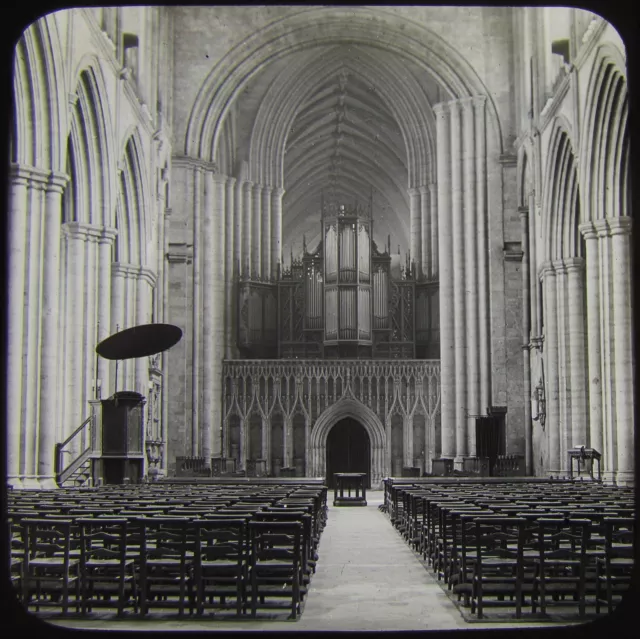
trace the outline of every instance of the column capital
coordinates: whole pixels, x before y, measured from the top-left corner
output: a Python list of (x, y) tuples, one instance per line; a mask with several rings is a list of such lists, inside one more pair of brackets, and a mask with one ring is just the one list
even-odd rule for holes
[(580, 224), (578, 228), (580, 232), (586, 241), (593, 240), (598, 238), (598, 232), (593, 222), (590, 221)]
[(430, 190), (429, 186), (425, 185), (422, 185), (418, 187), (418, 189), (421, 195), (425, 195), (430, 192)]
[(230, 187), (234, 187), (237, 180), (235, 177), (231, 176), (227, 176), (227, 186)]
[(473, 103), (476, 109), (484, 109), (485, 105), (486, 105), (487, 97), (484, 95), (477, 95), (472, 97)]
[(620, 216), (622, 217), (607, 218), (607, 222), (610, 230), (610, 235), (627, 235), (631, 233), (632, 223), (632, 218), (628, 216)]
[(606, 219), (598, 219), (593, 222), (593, 226), (598, 234), (599, 237), (609, 237), (609, 226)]
[(144, 281), (148, 283), (152, 288), (155, 287), (157, 279), (157, 274), (152, 270), (148, 268), (144, 267), (140, 267), (139, 270), (138, 277), (139, 281)]
[(564, 259), (564, 265), (568, 273), (578, 273), (584, 270), (585, 266), (585, 260), (581, 257), (572, 257)]
[(418, 189), (413, 187), (409, 187), (407, 190), (408, 195), (411, 197), (416, 197), (419, 195), (419, 191)]
[(134, 264), (119, 262), (112, 262), (112, 274), (116, 276), (125, 277), (135, 277), (137, 278), (140, 274), (140, 266)]
[(270, 196), (273, 189), (274, 188), (268, 185), (266, 185), (262, 187), (262, 189), (265, 195), (268, 197)]
[(244, 182), (243, 186), (245, 190), (245, 191), (250, 192), (254, 185), (255, 184), (251, 181), (248, 180)]
[(566, 264), (565, 260), (561, 259), (557, 260), (552, 261), (553, 268), (555, 269), (556, 274), (566, 274), (567, 272)]
[[(62, 230), (66, 237), (73, 239), (77, 239), (86, 240), (93, 230), (92, 225), (80, 222), (67, 222), (62, 224)], [(95, 234), (99, 236), (99, 232)]]
[(47, 191), (51, 192), (51, 191), (60, 193), (61, 194), (66, 186), (70, 179), (69, 176), (64, 173), (52, 171), (49, 174), (47, 187)]
[(102, 227), (101, 233), (99, 239), (99, 244), (110, 244), (114, 241), (118, 234), (118, 229), (110, 227)]
[(470, 96), (466, 96), (459, 99), (458, 102), (459, 104), (465, 112), (473, 113), (474, 97)]
[(457, 115), (460, 113), (461, 109), (461, 101), (459, 100), (452, 100), (448, 102), (449, 109), (452, 114)]
[(433, 110), (435, 116), (439, 119), (445, 119), (449, 112), (449, 102), (442, 102), (434, 105)]
[(279, 198), (283, 196), (285, 192), (284, 188), (280, 186), (276, 187), (274, 187), (272, 193), (272, 198)]
[(54, 172), (37, 167), (23, 164), (12, 163), (10, 167), (10, 175), (13, 180), (23, 180), (37, 188), (62, 192), (69, 180), (69, 176), (60, 172)]
[(215, 184), (219, 185), (222, 184), (222, 185), (226, 184), (228, 179), (229, 179), (226, 175), (209, 171), (207, 173), (208, 178)]
[(555, 276), (555, 269), (553, 263), (550, 261), (545, 261), (540, 267), (539, 272), (540, 276), (545, 278), (551, 276)]

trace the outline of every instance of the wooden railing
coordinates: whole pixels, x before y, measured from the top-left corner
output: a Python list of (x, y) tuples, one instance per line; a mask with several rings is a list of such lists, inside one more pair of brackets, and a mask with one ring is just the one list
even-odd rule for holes
[[(91, 451), (91, 435), (87, 436), (87, 430), (91, 431), (90, 427), (93, 417), (91, 414), (66, 440), (55, 445), (55, 471), (57, 484), (61, 485), (90, 457)], [(79, 443), (83, 449), (76, 458), (71, 460), (65, 468), (64, 454), (69, 454), (73, 451), (65, 450), (65, 447), (74, 440)]]

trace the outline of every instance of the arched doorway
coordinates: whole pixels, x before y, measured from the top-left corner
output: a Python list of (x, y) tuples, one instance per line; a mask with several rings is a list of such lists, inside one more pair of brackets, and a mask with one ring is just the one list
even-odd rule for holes
[(351, 472), (366, 473), (366, 486), (371, 488), (371, 446), (369, 436), (363, 425), (355, 419), (348, 417), (339, 421), (331, 428), (326, 441), (326, 472), (327, 484), (330, 488), (334, 488), (334, 473), (345, 472)]

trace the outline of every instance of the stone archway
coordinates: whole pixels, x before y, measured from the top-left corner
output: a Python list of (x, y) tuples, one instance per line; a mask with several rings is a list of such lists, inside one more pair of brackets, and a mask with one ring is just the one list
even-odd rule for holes
[(388, 473), (385, 462), (386, 437), (382, 423), (372, 410), (360, 402), (354, 399), (342, 399), (323, 412), (313, 426), (310, 435), (309, 442), (310, 476), (324, 477), (326, 470), (326, 450), (327, 438), (331, 429), (337, 422), (345, 418), (352, 418), (358, 421), (365, 429), (370, 440), (371, 472), (371, 484), (375, 489)]

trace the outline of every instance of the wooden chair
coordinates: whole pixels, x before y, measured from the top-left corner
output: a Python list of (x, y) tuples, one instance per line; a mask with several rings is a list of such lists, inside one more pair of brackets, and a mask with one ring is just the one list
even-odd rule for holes
[(249, 521), (251, 545), (251, 553), (250, 572), (252, 597), (251, 602), (252, 617), (256, 617), (259, 601), (261, 607), (274, 607), (266, 602), (266, 598), (286, 598), (290, 600), (290, 618), (295, 619), (300, 612), (301, 596), (307, 592), (302, 583), (302, 570), (301, 543), (303, 532), (303, 524), (296, 522)]
[(60, 608), (63, 615), (68, 614), (70, 603), (70, 594), (74, 595), (74, 604), (78, 613), (80, 606), (80, 577), (79, 573), (80, 559), (70, 557), (73, 521), (69, 520), (35, 519), (24, 519), (25, 533), (25, 548), (22, 572), (22, 600), (25, 607), (35, 606), (37, 612), (42, 607), (53, 607)]
[[(205, 608), (226, 609), (234, 605), (238, 617), (243, 613), (246, 604), (247, 556), (247, 521), (242, 518), (231, 519), (225, 518), (202, 519), (194, 523), (197, 531), (196, 553), (194, 559), (194, 582), (197, 600), (197, 614), (203, 615)], [(234, 598), (234, 603), (228, 605), (227, 598)]]
[[(534, 614), (539, 601), (540, 611), (544, 616), (548, 605), (555, 603), (565, 605), (577, 604), (579, 617), (585, 617), (586, 603), (585, 591), (587, 558), (586, 553), (589, 536), (590, 521), (586, 519), (580, 520), (576, 519), (550, 518), (538, 518), (538, 543), (539, 557), (536, 577), (534, 581), (536, 587), (533, 608)], [(566, 596), (571, 595), (571, 600), (567, 601)]]
[(134, 568), (134, 560), (127, 556), (127, 535), (129, 522), (124, 518), (89, 518), (77, 520), (82, 533), (81, 572), (82, 608), (84, 615), (96, 607), (114, 607), (111, 598), (114, 594), (117, 599), (117, 614), (122, 617), (126, 606), (132, 606), (137, 613), (137, 591)]
[(606, 605), (609, 615), (613, 612), (614, 603), (619, 602), (623, 594), (630, 588), (634, 562), (634, 550), (635, 520), (631, 518), (605, 518), (605, 539), (604, 556), (596, 556), (596, 588), (595, 601), (596, 613), (600, 614), (602, 604)]
[[(190, 520), (163, 517), (141, 519), (143, 530), (140, 552), (140, 614), (145, 617), (151, 607), (160, 608), (177, 608), (180, 618), (184, 615), (185, 604), (188, 600), (191, 613), (195, 606), (193, 591), (192, 569), (195, 544), (194, 536), (195, 528)], [(191, 540), (189, 534), (191, 528)]]
[[(524, 561), (523, 552), (525, 544), (524, 533), (525, 519), (514, 517), (476, 517), (475, 522), (475, 541), (476, 551), (471, 602), (471, 613), (476, 613), (478, 618), (482, 618), (484, 614), (484, 607), (488, 605), (515, 607), (515, 618), (521, 618), (524, 593), (531, 590), (531, 584), (524, 584)], [(504, 596), (509, 596), (511, 600), (506, 602)], [(493, 598), (487, 602), (487, 597)]]

